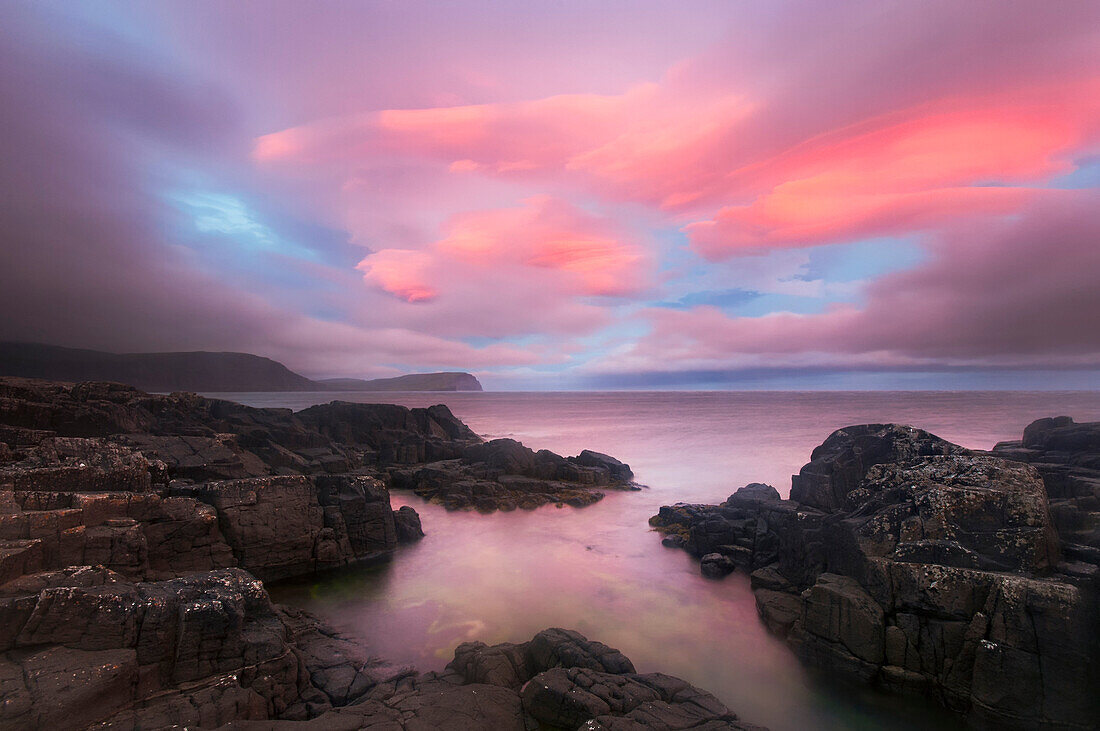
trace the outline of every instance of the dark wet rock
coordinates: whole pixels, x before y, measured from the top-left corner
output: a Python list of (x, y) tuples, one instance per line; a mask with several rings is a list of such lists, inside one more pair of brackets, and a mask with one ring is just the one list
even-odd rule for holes
[(713, 696), (679, 679), (657, 673), (638, 674), (623, 655), (572, 631), (553, 629), (538, 633), (529, 643), (488, 646), (481, 643), (463, 643), (444, 673), (400, 672), (376, 685), (365, 697), (351, 704), (331, 709), (307, 723), (238, 721), (229, 726), (236, 729), (374, 729), (392, 731), (424, 731), (443, 729), (462, 731), (535, 731), (539, 729), (705, 729), (711, 731), (759, 728), (742, 722)]
[(710, 511), (714, 506), (699, 504), (677, 503), (670, 506), (661, 506), (658, 514), (650, 518), (649, 523), (660, 532), (673, 536), (678, 536), (682, 538), (685, 546), (691, 525), (697, 518)]
[[(240, 565), (269, 580), (332, 568), (392, 551), (398, 543), (398, 531), (386, 486), (374, 471), (387, 458), (385, 446), (400, 443), (418, 453), (459, 453), (479, 440), (444, 407), (413, 409), (367, 404), (335, 404), (315, 408), (304, 418), (284, 409), (256, 409), (191, 394), (153, 395), (115, 384), (57, 384), (21, 379), (0, 379), (0, 434), (5, 452), (0, 468), (0, 580), (81, 564), (101, 564), (133, 580), (152, 580)], [(418, 533), (418, 518), (411, 508), (400, 514), (404, 539), (412, 540)], [(336, 443), (325, 433), (340, 434), (353, 443)]]
[(379, 480), (368, 476), (342, 475), (311, 478), (304, 476), (266, 477), (175, 486), (171, 492), (208, 504), (215, 509), (221, 531), (241, 566), (265, 580), (281, 579), (331, 568), (393, 549), (397, 543), (397, 534), (387, 489)]
[(12, 455), (17, 457), (0, 467), (0, 487), (19, 492), (43, 491), (64, 492), (149, 492), (155, 481), (163, 482), (165, 478), (165, 466), (161, 462), (151, 461), (139, 451), (101, 439), (61, 437), (46, 437), (30, 448), (19, 449)]
[(1067, 562), (1063, 570), (1076, 578), (1095, 577), (1092, 571), (1071, 568), (1073, 564), (1086, 564), (1100, 568), (1100, 422), (1078, 424), (1066, 416), (1037, 420), (1025, 428), (1022, 441), (1003, 442), (995, 446), (991, 453), (1004, 458), (1028, 463), (1039, 472), (1044, 482), (1052, 518), (1061, 539), (1062, 552)]
[(395, 487), (412, 490), (418, 495), (451, 509), (475, 509), (485, 513), (498, 510), (531, 509), (550, 503), (582, 507), (602, 499), (604, 493), (593, 488), (636, 489), (628, 466), (612, 458), (593, 452), (583, 452), (580, 457), (565, 458), (547, 450), (536, 452), (513, 439), (497, 439), (468, 447), (460, 459), (440, 461), (417, 467), (389, 469), (390, 477)]
[(949, 456), (924, 458), (916, 463), (879, 465), (870, 469), (859, 487), (849, 493), (844, 506), (850, 521), (859, 523), (856, 533), (865, 554), (923, 563), (942, 563), (1008, 571), (1043, 571), (1058, 563), (1058, 544), (1047, 507), (1043, 482), (1033, 468), (990, 457), (957, 454)]
[(735, 505), (746, 502), (750, 503), (755, 502), (770, 502), (779, 501), (781, 497), (778, 491), (770, 485), (759, 483), (751, 483), (739, 489), (727, 499), (726, 505)]
[(612, 481), (627, 482), (632, 481), (634, 476), (628, 465), (608, 455), (584, 449), (578, 456), (570, 459), (574, 463), (584, 467), (594, 468), (607, 471)]
[(1099, 620), (1095, 564), (1081, 560), (1089, 548), (1097, 428), (1059, 417), (1029, 425), (1024, 441), (998, 444), (992, 453), (971, 452), (920, 430), (893, 425), (850, 426), (831, 435), (793, 481), (792, 500), (780, 500), (761, 485), (741, 489), (720, 506), (680, 505), (663, 507), (650, 523), (683, 541), (686, 548), (712, 566), (727, 560), (749, 572), (760, 616), (770, 630), (785, 638), (803, 660), (834, 675), (897, 692), (933, 697), (981, 726), (1088, 728), (1100, 714), (1094, 692), (1100, 660), (1095, 628)]
[[(270, 717), (301, 705), (315, 690), (298, 682), (304, 668), (285, 639), (285, 630), (257, 579), (234, 569), (156, 583), (130, 583), (85, 568), (45, 578), (37, 594), (23, 594), (18, 586), (4, 586), (0, 603), (7, 627), (0, 649), (0, 675), (12, 680), (0, 683), (4, 697), (0, 707), (4, 728), (79, 728), (115, 717), (122, 727), (154, 727), (167, 722), (199, 724), (242, 717)], [(15, 667), (23, 674), (22, 683), (15, 678)]]
[(482, 441), (467, 426), (453, 416), (446, 406), (438, 405), (423, 409), (413, 409), (387, 404), (363, 404), (335, 401), (327, 404), (310, 407), (296, 414), (297, 419), (327, 439), (340, 444), (356, 445), (371, 451), (376, 462), (383, 464), (409, 464), (457, 458), (467, 446)]
[(885, 463), (903, 463), (911, 459), (935, 455), (962, 453), (966, 450), (920, 429), (893, 424), (873, 424), (848, 427), (836, 431), (812, 452), (811, 459), (792, 480), (791, 500), (804, 506), (829, 511), (842, 507), (846, 495), (857, 487), (871, 467)]
[(324, 526), (333, 530), (341, 544), (345, 536), (352, 556), (360, 557), (392, 549), (399, 539), (388, 490), (382, 481), (371, 476), (357, 475), (328, 475), (315, 477), (318, 492), (318, 501), (324, 508)]
[[(134, 578), (168, 578), (187, 573), (237, 565), (236, 559), (219, 531), (216, 512), (208, 506), (188, 498), (161, 496), (155, 493), (128, 493), (108, 492), (80, 493), (29, 491), (13, 493), (6, 514), (0, 515), (0, 547), (0, 556), (0, 580), (11, 580), (22, 574), (61, 568), (72, 565), (99, 564)], [(17, 548), (25, 563), (20, 569), (12, 568)]]
[(595, 487), (628, 487), (630, 468), (608, 456), (589, 451), (568, 459), (507, 440), (484, 443), (443, 406), (421, 409), (336, 402), (299, 412), (253, 408), (185, 393), (157, 396), (114, 384), (57, 384), (0, 378), (0, 727), (18, 729), (213, 727), (225, 726), (422, 729), (536, 728), (538, 723), (521, 698), (521, 689), (545, 672), (564, 669), (631, 690), (640, 700), (600, 707), (591, 728), (680, 727), (698, 720), (709, 728), (735, 728), (727, 710), (704, 693), (673, 679), (646, 681), (620, 652), (566, 630), (546, 630), (524, 645), (463, 645), (446, 673), (425, 675), (388, 665), (308, 614), (272, 605), (260, 581), (308, 574), (378, 555), (423, 536), (419, 517), (409, 505), (393, 511), (384, 471), (408, 479), (407, 469), (464, 506), (488, 510), (588, 504), (603, 496)]
[[(603, 498), (600, 488), (636, 489), (628, 466), (610, 456), (587, 450), (569, 459), (545, 450), (537, 452), (507, 438), (485, 443), (442, 404), (419, 410), (384, 404), (364, 404), (336, 401), (294, 413), (286, 409), (260, 409), (186, 393), (151, 395), (123, 385), (95, 383), (69, 385), (19, 379), (0, 379), (0, 429), (6, 450), (0, 468), (17, 459), (14, 443), (36, 443), (51, 437), (97, 437), (155, 464), (157, 471), (137, 466), (134, 485), (122, 485), (122, 468), (108, 464), (110, 480), (89, 481), (92, 471), (73, 475), (84, 482), (73, 490), (140, 490), (175, 479), (199, 483), (273, 476), (308, 475), (374, 474), (391, 479), (394, 486), (411, 489), (452, 509), (502, 510), (531, 509), (550, 503), (580, 507)], [(35, 476), (23, 473), (18, 479), (22, 485)], [(98, 459), (115, 447), (100, 446)], [(47, 476), (55, 484), (60, 476)]]
[(391, 513), (395, 524), (397, 543), (408, 543), (416, 541), (425, 536), (419, 515), (412, 507), (406, 505)]
[(640, 675), (622, 653), (567, 629), (548, 629), (523, 644), (464, 643), (445, 672), (423, 674), (390, 666), (304, 612), (272, 606), (260, 582), (237, 568), (162, 582), (133, 583), (105, 570), (87, 567), (37, 575), (0, 587), (0, 605), (5, 631), (0, 646), (0, 721), (10, 729), (157, 728), (176, 726), (199, 728), (491, 729), (530, 731), (542, 727), (751, 729), (711, 695), (679, 679), (655, 673)]
[(154, 396), (120, 384), (86, 383), (73, 385), (4, 377), (0, 382), (0, 423), (24, 440), (35, 430), (67, 437), (109, 437), (165, 463), (171, 477), (198, 480), (234, 479), (272, 474), (344, 472), (377, 465), (418, 463), (460, 456), (467, 446), (482, 441), (442, 405), (417, 410), (388, 404), (358, 404), (336, 401), (294, 413), (287, 409), (261, 409), (187, 393)]
[(683, 535), (675, 534), (665, 536), (662, 540), (662, 545), (674, 548), (683, 548), (687, 545), (687, 540)]
[(735, 570), (736, 566), (733, 560), (729, 557), (720, 553), (710, 553), (703, 556), (700, 561), (700, 570), (703, 576), (710, 578), (722, 578), (731, 573)]

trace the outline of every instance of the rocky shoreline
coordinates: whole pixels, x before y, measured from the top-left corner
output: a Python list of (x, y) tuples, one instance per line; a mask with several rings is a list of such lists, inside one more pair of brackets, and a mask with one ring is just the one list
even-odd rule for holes
[(0, 378), (0, 728), (113, 729), (204, 728), (447, 729), (749, 729), (713, 696), (669, 675), (639, 674), (621, 653), (566, 629), (545, 630), (523, 645), (463, 644), (443, 674), (393, 667), (306, 613), (272, 603), (262, 583), (379, 559), (424, 535), (415, 510), (391, 507), (388, 484), (407, 487), (451, 509), (504, 510), (545, 505), (586, 505), (603, 497), (598, 488), (633, 488), (628, 465), (588, 450), (573, 458), (531, 450), (512, 440), (483, 441), (441, 405), (423, 409), (337, 402), (303, 410), (257, 409), (189, 394), (152, 395), (114, 383), (65, 384)]
[(835, 676), (893, 692), (932, 698), (980, 727), (1096, 729), (1100, 713), (1096, 691), (1100, 662), (1098, 595), (1100, 567), (1100, 423), (1078, 424), (1062, 417), (1040, 420), (1028, 426), (1021, 441), (1000, 443), (990, 452), (970, 451), (919, 429), (896, 425), (862, 425), (834, 431), (793, 479), (789, 501), (768, 485), (748, 484), (721, 504), (663, 506), (650, 523), (665, 534), (665, 545), (683, 547), (699, 558), (702, 574), (718, 579), (738, 569), (749, 573), (760, 616), (808, 664)]

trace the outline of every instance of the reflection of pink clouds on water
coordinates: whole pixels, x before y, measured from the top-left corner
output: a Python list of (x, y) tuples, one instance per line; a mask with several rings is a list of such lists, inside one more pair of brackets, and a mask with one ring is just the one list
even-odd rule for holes
[[(421, 515), (427, 536), (417, 545), (401, 549), (390, 563), (346, 572), (307, 587), (292, 585), (275, 588), (276, 599), (301, 605), (365, 640), (377, 655), (426, 670), (441, 670), (461, 641), (518, 642), (549, 626), (570, 627), (624, 651), (641, 671), (675, 674), (714, 693), (745, 719), (774, 729), (907, 728), (941, 727), (943, 720), (906, 705), (906, 727), (877, 705), (856, 705), (849, 693), (831, 693), (809, 677), (784, 643), (768, 635), (758, 618), (747, 577), (739, 572), (718, 583), (700, 577), (697, 561), (681, 550), (665, 548), (646, 522), (661, 505), (678, 501), (717, 502), (745, 483), (763, 479), (787, 493), (790, 477), (831, 430), (854, 423), (897, 421), (917, 424), (965, 446), (989, 448), (997, 440), (1017, 437), (1027, 423), (1039, 416), (1066, 412), (1081, 420), (1100, 418), (1100, 394), (910, 393), (674, 393), (620, 393), (340, 394), (344, 398), (422, 406), (444, 401), (479, 434), (509, 433), (533, 447), (574, 455), (585, 446), (623, 458), (649, 488), (637, 493), (609, 492), (603, 501), (582, 509), (554, 508), (493, 514), (449, 513), (408, 493), (394, 493), (393, 506), (412, 505)], [(330, 399), (326, 394), (240, 395), (254, 405), (302, 406)]]

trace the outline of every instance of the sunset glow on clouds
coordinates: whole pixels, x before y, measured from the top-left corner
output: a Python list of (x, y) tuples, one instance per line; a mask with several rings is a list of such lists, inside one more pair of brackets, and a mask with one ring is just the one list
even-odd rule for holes
[(491, 289), (494, 281), (506, 276), (528, 280), (529, 285), (552, 289), (564, 295), (624, 296), (641, 292), (645, 286), (647, 253), (606, 229), (606, 225), (560, 201), (544, 197), (525, 199), (521, 207), (460, 214), (443, 226), (446, 237), (423, 250), (382, 249), (365, 257), (357, 267), (365, 272), (364, 280), (409, 303), (433, 299), (452, 285), (468, 286), (472, 281)]
[[(0, 83), (12, 94), (31, 85), (42, 92), (35, 104), (6, 108), (0, 152), (11, 152), (3, 185), (17, 207), (4, 249), (8, 271), (29, 271), (31, 292), (10, 286), (3, 302), (27, 321), (2, 335), (121, 350), (170, 348), (251, 349), (312, 375), (359, 376), (444, 368), (473, 370), (499, 388), (701, 382), (695, 374), (756, 369), (951, 373), (952, 369), (1076, 370), (1095, 374), (1100, 364), (1100, 290), (1087, 275), (1100, 269), (1100, 7), (1086, 2), (613, 3), (569, 3), (519, 11), (502, 2), (451, 11), (429, 4), (270, 4), (170, 3), (136, 12), (108, 1), (75, 11), (63, 4), (6, 5)], [(34, 309), (50, 298), (49, 273), (72, 314), (60, 319)], [(81, 320), (130, 312), (131, 326), (112, 332)], [(158, 272), (166, 286), (124, 284), (121, 270)]]

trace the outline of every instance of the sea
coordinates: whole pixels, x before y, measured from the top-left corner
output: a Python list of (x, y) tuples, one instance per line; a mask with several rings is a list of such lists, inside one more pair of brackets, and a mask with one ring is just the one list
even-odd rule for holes
[(787, 496), (791, 478), (832, 430), (853, 424), (895, 422), (920, 427), (966, 447), (988, 449), (1001, 440), (1019, 439), (1025, 426), (1037, 418), (1065, 414), (1079, 421), (1100, 420), (1100, 392), (466, 392), (222, 393), (209, 395), (255, 406), (299, 409), (333, 400), (395, 403), (414, 408), (442, 403), (484, 438), (511, 437), (531, 447), (573, 456), (584, 448), (606, 453), (628, 462), (645, 488), (637, 492), (608, 491), (604, 500), (584, 508), (545, 506), (537, 510), (500, 513), (450, 512), (407, 493), (393, 492), (393, 506), (411, 505), (420, 513), (427, 536), (385, 562), (269, 587), (275, 600), (309, 610), (367, 645), (372, 654), (425, 671), (442, 670), (461, 641), (522, 642), (546, 627), (568, 627), (623, 651), (641, 672), (662, 672), (680, 677), (713, 693), (744, 720), (778, 731), (816, 729), (951, 729), (959, 723), (932, 703), (893, 699), (870, 690), (850, 687), (803, 667), (783, 642), (769, 635), (759, 620), (747, 576), (739, 572), (719, 581), (702, 578), (697, 561), (681, 550), (664, 547), (648, 521), (662, 505), (678, 502), (717, 503), (748, 482), (767, 482)]

